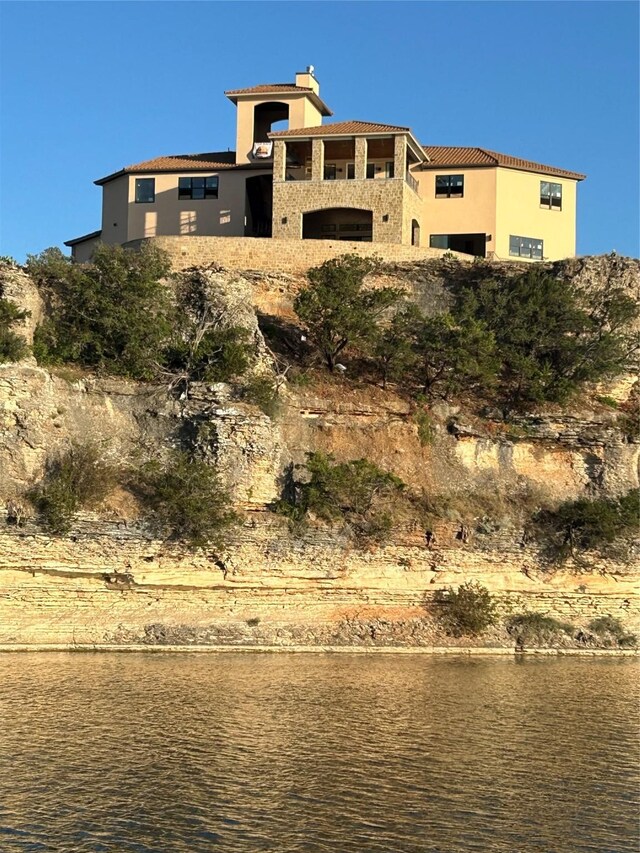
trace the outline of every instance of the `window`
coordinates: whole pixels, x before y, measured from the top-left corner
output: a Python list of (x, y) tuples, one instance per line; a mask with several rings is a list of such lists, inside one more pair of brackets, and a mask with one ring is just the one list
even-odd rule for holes
[(155, 199), (155, 178), (141, 178), (135, 180), (135, 203), (154, 203)]
[(347, 168), (346, 166), (347, 174), (347, 179), (355, 179), (355, 164), (353, 163), (347, 163)]
[(463, 197), (464, 191), (464, 175), (446, 175), (444, 176), (436, 176), (435, 181), (435, 198), (459, 198)]
[(218, 176), (211, 176), (209, 177), (185, 177), (179, 178), (178, 195), (178, 199), (187, 199), (196, 200), (218, 198), (218, 189), (219, 181)]
[(556, 183), (541, 181), (540, 184), (540, 206), (545, 208), (561, 210), (562, 206), (562, 184)]
[(375, 177), (375, 173), (376, 169), (375, 163), (367, 163), (366, 170), (366, 177), (367, 179), (371, 179)]
[(543, 241), (535, 238), (527, 238), (510, 235), (509, 242), (509, 256), (529, 258), (539, 260), (543, 260)]
[(331, 164), (332, 163), (325, 163), (324, 168), (324, 180), (336, 180), (337, 174), (337, 169), (335, 163)]
[(385, 163), (385, 178), (394, 178), (394, 164), (393, 160)]
[(430, 248), (449, 249), (449, 235), (436, 235), (432, 234), (430, 237)]

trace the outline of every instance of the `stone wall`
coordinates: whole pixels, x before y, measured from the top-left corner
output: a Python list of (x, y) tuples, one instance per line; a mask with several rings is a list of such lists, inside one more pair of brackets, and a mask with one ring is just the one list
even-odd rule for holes
[[(238, 270), (264, 271), (270, 273), (301, 273), (332, 258), (349, 253), (365, 256), (379, 255), (389, 263), (414, 262), (443, 257), (444, 250), (380, 243), (368, 243), (347, 241), (252, 238), (177, 236), (152, 238), (126, 243), (126, 247), (136, 248), (143, 242), (151, 242), (169, 253), (175, 270), (212, 264)], [(460, 259), (467, 259), (466, 255), (460, 255)], [(407, 187), (407, 193), (413, 192)]]

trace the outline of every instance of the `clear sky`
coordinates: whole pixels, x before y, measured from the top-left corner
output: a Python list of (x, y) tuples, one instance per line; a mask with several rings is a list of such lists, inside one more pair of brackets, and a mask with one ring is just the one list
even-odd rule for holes
[(100, 228), (101, 190), (91, 182), (126, 165), (160, 155), (221, 150), (234, 146), (235, 109), (222, 91), (263, 82), (288, 82), (309, 63), (315, 66), (323, 98), (334, 111), (334, 120), (357, 119), (410, 126), (423, 144), (478, 146), (589, 174), (579, 188), (578, 254), (603, 253), (638, 254), (639, 173), (638, 6), (637, 2), (319, 2), (140, 2), (0, 2), (2, 117), (0, 253), (19, 258)]

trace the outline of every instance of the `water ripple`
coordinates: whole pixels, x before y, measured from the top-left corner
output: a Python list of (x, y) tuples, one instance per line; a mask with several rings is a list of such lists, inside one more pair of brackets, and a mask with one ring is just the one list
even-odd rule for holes
[(0, 849), (5, 853), (159, 853), (274, 851), (287, 853), (636, 853), (638, 846), (638, 663), (632, 660), (467, 658), (288, 655), (35, 654), (0, 655)]

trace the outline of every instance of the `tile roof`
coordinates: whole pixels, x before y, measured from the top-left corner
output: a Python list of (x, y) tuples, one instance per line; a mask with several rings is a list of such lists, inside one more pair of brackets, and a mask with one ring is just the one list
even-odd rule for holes
[(194, 170), (201, 169), (206, 170), (224, 168), (235, 164), (235, 151), (193, 154), (169, 155), (155, 158), (125, 167), (125, 171), (130, 172), (157, 170), (189, 169)]
[(172, 155), (159, 157), (128, 166), (103, 178), (94, 181), (95, 184), (100, 185), (122, 175), (130, 173), (165, 172), (180, 171), (207, 171), (234, 168), (235, 164), (235, 152), (230, 151), (206, 153)]
[(423, 169), (465, 166), (497, 166), (534, 172), (579, 180), (583, 180), (586, 175), (551, 166), (545, 165), (492, 151), (487, 149), (474, 147), (430, 146), (424, 146), (424, 151), (428, 156), (430, 162), (423, 164)]
[(225, 96), (248, 94), (265, 94), (283, 92), (309, 92), (314, 91), (309, 87), (302, 87), (298, 86), (294, 83), (276, 83), (272, 84), (263, 84), (251, 87), (224, 91)]
[(410, 132), (410, 128), (369, 122), (350, 120), (349, 121), (335, 122), (318, 126), (280, 131), (268, 134), (270, 138), (277, 138), (298, 136), (302, 137), (313, 136), (338, 135), (347, 135)]

